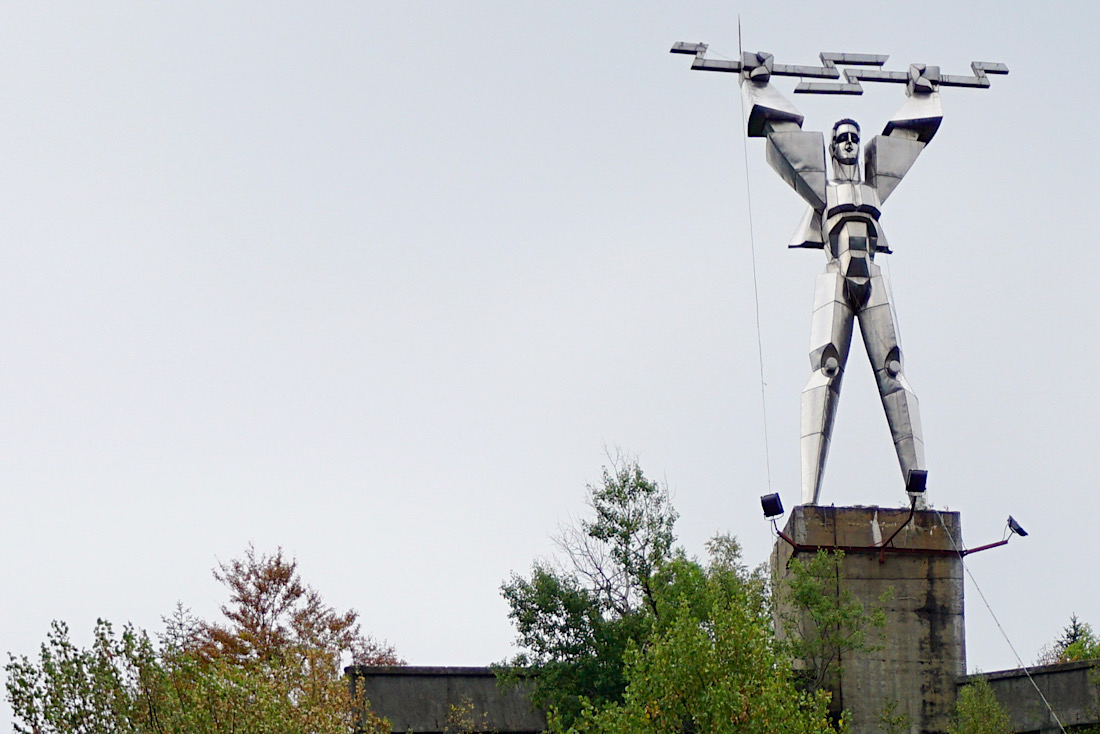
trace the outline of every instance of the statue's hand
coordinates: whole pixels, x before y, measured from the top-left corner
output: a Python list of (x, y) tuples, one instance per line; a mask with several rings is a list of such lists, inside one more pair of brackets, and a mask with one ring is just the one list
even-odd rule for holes
[(915, 95), (920, 96), (929, 95), (938, 91), (941, 78), (939, 67), (922, 64), (912, 64), (909, 68), (909, 80), (907, 84), (907, 94), (911, 96)]
[(772, 53), (760, 52), (743, 54), (742, 63), (742, 72), (738, 80), (743, 85), (747, 80), (759, 84), (768, 84), (774, 67), (774, 57)]

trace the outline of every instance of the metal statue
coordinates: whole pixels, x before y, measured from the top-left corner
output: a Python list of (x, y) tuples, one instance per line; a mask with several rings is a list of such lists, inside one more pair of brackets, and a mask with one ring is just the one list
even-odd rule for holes
[[(696, 55), (692, 69), (737, 73), (747, 109), (747, 136), (766, 138), (767, 162), (809, 205), (789, 247), (823, 249), (827, 257), (826, 271), (817, 277), (812, 320), (810, 354), (812, 374), (801, 398), (802, 503), (817, 504), (842, 382), (856, 318), (874, 372), (907, 491), (915, 500), (923, 495), (927, 474), (917, 398), (904, 374), (904, 363), (887, 279), (874, 261), (876, 254), (891, 252), (879, 220), (881, 207), (938, 130), (942, 117), (939, 87), (989, 87), (987, 73), (1008, 73), (1004, 64), (972, 63), (973, 76), (942, 75), (936, 66), (910, 65), (908, 72), (882, 71), (887, 56), (860, 54), (821, 54), (822, 67), (779, 65), (766, 53), (744, 53), (740, 60), (706, 60), (706, 44), (677, 43), (671, 52)], [(828, 145), (832, 175), (826, 173), (824, 133), (802, 131), (803, 116), (769, 83), (772, 75), (801, 77), (795, 93), (862, 94), (860, 80), (905, 83), (907, 100), (882, 131), (866, 145), (860, 167), (861, 131), (855, 120), (843, 119), (834, 124)], [(845, 70), (846, 82), (805, 80), (840, 78), (839, 66), (874, 67)]]

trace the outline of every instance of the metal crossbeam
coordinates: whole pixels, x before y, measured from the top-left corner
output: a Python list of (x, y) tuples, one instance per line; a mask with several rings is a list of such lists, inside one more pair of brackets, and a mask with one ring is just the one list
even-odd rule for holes
[[(860, 95), (864, 92), (860, 81), (906, 84), (912, 89), (929, 92), (938, 87), (955, 87), (988, 88), (990, 84), (987, 74), (1007, 74), (1009, 70), (1005, 64), (993, 62), (971, 62), (972, 75), (941, 75), (938, 66), (911, 64), (908, 71), (888, 71), (881, 68), (890, 57), (884, 55), (823, 52), (819, 55), (822, 66), (808, 66), (776, 64), (772, 54), (763, 52), (745, 52), (736, 60), (706, 59), (708, 45), (704, 43), (678, 42), (670, 49), (671, 53), (694, 55), (691, 69), (696, 70), (744, 74), (753, 81), (766, 82), (773, 76), (795, 77), (800, 79), (794, 93), (809, 94)], [(840, 67), (863, 67), (843, 70), (844, 81), (807, 81), (819, 79), (840, 79)]]

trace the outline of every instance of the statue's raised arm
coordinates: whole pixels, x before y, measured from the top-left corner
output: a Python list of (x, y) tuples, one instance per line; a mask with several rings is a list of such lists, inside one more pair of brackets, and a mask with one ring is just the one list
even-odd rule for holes
[(942, 117), (939, 88), (940, 76), (939, 67), (923, 65), (911, 65), (908, 74), (909, 78), (906, 86), (907, 100), (886, 125), (882, 134), (873, 138), (867, 146), (865, 152), (865, 181), (876, 189), (880, 202), (884, 202), (893, 191), (938, 130)]
[[(746, 71), (739, 76), (747, 117), (747, 136), (767, 138), (766, 154), (768, 163), (807, 203), (813, 211), (820, 215), (826, 207), (826, 173), (824, 138), (822, 133), (802, 131), (803, 115), (770, 84), (773, 66), (771, 54), (744, 54), (742, 64)], [(750, 68), (754, 60), (757, 65)]]

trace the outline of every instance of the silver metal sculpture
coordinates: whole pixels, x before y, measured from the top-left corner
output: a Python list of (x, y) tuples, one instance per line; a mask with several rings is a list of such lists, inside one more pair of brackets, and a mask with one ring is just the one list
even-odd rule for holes
[[(927, 474), (917, 398), (903, 373), (904, 365), (888, 283), (874, 259), (877, 253), (891, 253), (879, 221), (880, 209), (935, 134), (942, 119), (939, 87), (989, 87), (988, 74), (1008, 74), (1004, 64), (972, 63), (973, 76), (942, 75), (936, 66), (913, 64), (907, 72), (882, 71), (887, 56), (862, 54), (820, 54), (821, 67), (777, 65), (770, 53), (744, 53), (739, 60), (706, 60), (706, 44), (676, 43), (671, 52), (695, 55), (692, 69), (737, 73), (747, 111), (747, 135), (767, 138), (766, 153), (769, 164), (809, 205), (788, 247), (824, 249), (827, 257), (826, 271), (817, 278), (812, 319), (810, 357), (812, 373), (801, 399), (802, 503), (817, 504), (842, 382), (856, 318), (874, 371), (907, 492), (922, 503)], [(802, 131), (803, 116), (769, 83), (772, 76), (800, 77), (795, 93), (862, 94), (861, 81), (904, 83), (908, 100), (865, 149), (863, 170), (859, 164), (861, 139), (859, 124), (846, 118), (834, 124), (828, 149), (832, 160), (832, 177), (826, 173), (824, 133)], [(845, 81), (806, 81), (810, 79), (840, 79), (838, 65), (858, 67), (844, 71)]]

